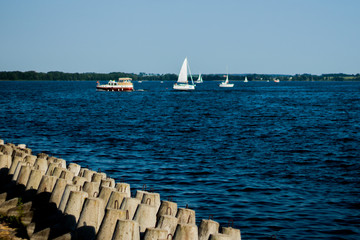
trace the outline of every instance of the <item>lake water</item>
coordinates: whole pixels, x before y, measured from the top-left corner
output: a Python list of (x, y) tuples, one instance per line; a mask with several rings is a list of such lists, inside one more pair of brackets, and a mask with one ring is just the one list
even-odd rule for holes
[(218, 88), (218, 82), (206, 82), (198, 85), (195, 92), (176, 92), (172, 90), (172, 82), (134, 82), (135, 88), (145, 90), (132, 92), (95, 92), (95, 82), (6, 82), (0, 82), (0, 138), (7, 142), (27, 144), (35, 154), (42, 152), (97, 170), (99, 168), (118, 181), (130, 182), (133, 192), (145, 185), (159, 194), (164, 201), (171, 197), (181, 208), (186, 205), (195, 210), (198, 223), (210, 215), (223, 226), (227, 226), (229, 219), (233, 219), (234, 227), (241, 229), (242, 239), (360, 239), (360, 82), (236, 82), (233, 89)]

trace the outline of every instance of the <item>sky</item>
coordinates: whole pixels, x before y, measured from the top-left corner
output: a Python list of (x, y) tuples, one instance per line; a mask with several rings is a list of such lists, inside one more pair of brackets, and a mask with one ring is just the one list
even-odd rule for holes
[(187, 56), (192, 74), (234, 73), (287, 74), (360, 73), (360, 0), (354, 0), (178, 0), (106, 0), (102, 1), (86, 0), (61, 0), (56, 1), (42, 0), (0, 0), (0, 71), (35, 71), (39, 72), (58, 71), (74, 73), (92, 72), (103, 73), (116, 72), (139, 73), (179, 73), (183, 60)]

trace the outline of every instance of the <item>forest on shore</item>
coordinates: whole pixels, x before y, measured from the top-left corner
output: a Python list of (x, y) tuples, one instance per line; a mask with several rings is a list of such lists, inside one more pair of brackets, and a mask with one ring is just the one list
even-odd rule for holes
[[(33, 80), (56, 81), (102, 81), (115, 80), (121, 77), (129, 77), (136, 81), (136, 80), (163, 81), (176, 81), (178, 76), (175, 74), (148, 74), (142, 72), (138, 74), (121, 72), (101, 73), (66, 73), (58, 71), (51, 71), (46, 73), (33, 71), (27, 71), (23, 72), (19, 71), (0, 71), (0, 80)], [(243, 81), (246, 75), (249, 81), (270, 81), (278, 78), (281, 81), (360, 81), (360, 74), (349, 74), (337, 73), (335, 74), (324, 74), (320, 75), (304, 74), (287, 75), (279, 74), (229, 74), (229, 78), (233, 81)], [(203, 81), (212, 81), (224, 79), (224, 73), (220, 74), (202, 74)], [(199, 75), (193, 75), (194, 81)]]

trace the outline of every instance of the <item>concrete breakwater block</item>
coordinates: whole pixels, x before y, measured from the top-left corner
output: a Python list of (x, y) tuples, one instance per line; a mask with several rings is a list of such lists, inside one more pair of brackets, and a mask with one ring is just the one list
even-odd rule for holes
[(165, 215), (169, 215), (175, 217), (177, 213), (177, 203), (169, 201), (161, 201), (161, 204), (159, 209), (157, 215), (158, 218)]
[(166, 230), (155, 228), (147, 228), (144, 235), (144, 240), (153, 240), (166, 239), (168, 234)]
[(68, 180), (72, 180), (74, 176), (74, 173), (71, 171), (65, 169), (63, 170), (62, 171), (59, 178), (62, 178)]
[(176, 240), (198, 240), (198, 229), (196, 225), (192, 224), (178, 224), (176, 229), (175, 234), (173, 239)]
[(138, 222), (140, 226), (140, 232), (145, 232), (146, 228), (154, 228), (156, 225), (156, 216), (157, 210), (155, 206), (153, 206), (146, 204), (139, 204), (139, 205), (134, 216), (133, 220)]
[(122, 210), (127, 210), (129, 214), (129, 219), (133, 219), (134, 216), (137, 208), (141, 201), (142, 200), (140, 200), (136, 198), (125, 197), (123, 200), (123, 201), (120, 208)]
[(123, 201), (123, 199), (128, 195), (125, 193), (120, 192), (116, 191), (113, 191), (110, 196), (109, 200), (108, 200), (106, 208), (108, 209), (109, 208), (116, 209), (120, 209), (121, 205)]
[(204, 220), (204, 218), (201, 222), (199, 229), (199, 240), (208, 240), (211, 234), (215, 234), (219, 232), (219, 228), (220, 224), (217, 222), (210, 220)]
[(34, 166), (35, 163), (37, 159), (38, 158), (34, 155), (27, 155), (26, 157), (25, 155), (24, 161), (25, 163), (29, 163), (31, 165), (29, 166)]
[(77, 222), (78, 222), (85, 200), (88, 196), (89, 195), (85, 192), (79, 191), (71, 191), (65, 208), (64, 213), (65, 214), (63, 226), (67, 229), (72, 231), (75, 230)]
[(113, 235), (115, 231), (116, 224), (118, 220), (126, 220), (127, 216), (127, 212), (125, 210), (115, 209), (107, 209), (106, 212), (105, 216), (100, 227), (97, 237), (98, 240), (111, 240)]
[(168, 215), (164, 215), (162, 216), (161, 216), (157, 222), (157, 223), (156, 227), (162, 229), (166, 230), (168, 234), (170, 234), (173, 236), (176, 230), (176, 229), (178, 222), (178, 218), (177, 218), (173, 216)]
[(64, 212), (65, 209), (70, 195), (71, 191), (75, 191), (79, 190), (79, 187), (75, 185), (71, 184), (67, 184), (63, 193), (61, 199), (59, 206), (59, 210), (62, 212)]
[(13, 158), (12, 163), (9, 169), (9, 175), (13, 175), (15, 172), (19, 162), (23, 162), (22, 159), (18, 158), (15, 159), (14, 160)]
[(240, 229), (236, 229), (231, 227), (222, 227), (222, 233), (225, 234), (229, 235), (231, 238), (231, 240), (241, 240), (241, 233)]
[(11, 156), (3, 153), (1, 154), (0, 155), (0, 169), (4, 168), (8, 168), (8, 169), (10, 168), (12, 163), (12, 159)]
[(100, 182), (104, 179), (106, 179), (106, 174), (104, 173), (96, 172), (92, 175), (91, 182), (95, 182), (102, 183)]
[(148, 204), (155, 207), (157, 212), (160, 206), (161, 202), (160, 198), (160, 194), (158, 193), (154, 193), (146, 192), (143, 194), (142, 203), (144, 204)]
[[(15, 181), (17, 181), (17, 179), (21, 169), (21, 167), (26, 165), (26, 163), (22, 161), (19, 161), (15, 169), (12, 180)], [(29, 163), (28, 165), (30, 166)]]
[(25, 165), (21, 167), (21, 171), (20, 169), (19, 175), (16, 182), (19, 186), (20, 185), (26, 186), (30, 176), (31, 170), (32, 170), (30, 166), (27, 166)]
[(118, 220), (116, 225), (112, 240), (140, 240), (140, 230), (139, 223), (135, 221), (129, 220)]
[(92, 170), (86, 169), (84, 169), (81, 176), (87, 179), (88, 182), (91, 182), (92, 177), (96, 172)]
[(54, 176), (51, 176), (43, 175), (37, 191), (37, 194), (44, 192), (52, 192), (56, 182), (58, 178)]
[(61, 169), (61, 164), (55, 163), (53, 162), (51, 163), (47, 161), (48, 166), (45, 174), (48, 175), (53, 176), (54, 174), (55, 169), (56, 167), (60, 167)]
[(216, 233), (218, 234), (211, 234), (209, 240), (232, 240), (231, 236), (226, 234)]
[(99, 193), (99, 188), (100, 184), (97, 182), (85, 182), (83, 186), (83, 191), (87, 192), (89, 195), (89, 196), (93, 197), (97, 197)]
[(179, 208), (176, 216), (179, 220), (179, 224), (194, 224), (195, 226), (196, 222), (195, 211), (191, 209), (185, 208)]
[(44, 175), (47, 171), (48, 167), (48, 163), (46, 159), (44, 158), (37, 158), (35, 162), (34, 163), (34, 168), (41, 171)]
[(66, 168), (74, 174), (74, 176), (78, 176), (81, 168), (81, 166), (75, 163), (69, 163), (68, 168)]
[(14, 198), (12, 199), (11, 199), (0, 204), (0, 215), (6, 215), (8, 211), (9, 210), (16, 207), (18, 203), (19, 199), (20, 198)]
[(83, 233), (90, 238), (86, 238), (88, 239), (93, 238), (92, 234), (91, 232), (97, 233), (99, 229), (100, 225), (102, 221), (101, 214), (102, 216), (101, 211), (103, 210), (104, 206), (103, 200), (98, 198), (88, 197), (85, 201), (77, 226), (77, 228), (80, 234), (84, 232), (84, 230), (89, 229), (90, 231), (89, 233)]
[(73, 184), (76, 185), (83, 186), (84, 184), (87, 180), (86, 178), (78, 176), (74, 176), (72, 180)]
[(56, 207), (58, 208), (60, 204), (63, 194), (67, 185), (71, 185), (71, 182), (65, 179), (58, 178), (56, 182), (52, 193), (49, 202), (54, 203), (55, 203)]
[(121, 192), (122, 193), (126, 193), (126, 197), (131, 197), (131, 191), (130, 184), (126, 183), (116, 183), (115, 187), (117, 191)]
[(41, 181), (43, 175), (41, 171), (40, 170), (32, 169), (30, 175), (28, 182), (26, 186), (26, 190), (30, 190), (32, 189), (37, 190)]
[(115, 180), (111, 178), (105, 178), (107, 179), (102, 179), (101, 182), (100, 186), (102, 187), (102, 186), (106, 187), (110, 187), (114, 188), (115, 186)]

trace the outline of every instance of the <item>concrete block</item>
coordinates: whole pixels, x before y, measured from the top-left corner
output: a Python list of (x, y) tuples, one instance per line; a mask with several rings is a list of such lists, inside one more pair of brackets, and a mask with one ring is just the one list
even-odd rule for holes
[(198, 240), (198, 229), (196, 225), (194, 224), (178, 224), (174, 235), (174, 240)]
[(70, 181), (64, 179), (58, 178), (55, 185), (49, 201), (49, 202), (54, 203), (55, 203), (56, 207), (59, 207), (60, 205), (61, 200), (64, 193), (65, 189), (67, 185), (72, 185)]
[(96, 182), (85, 182), (83, 186), (83, 191), (87, 192), (90, 197), (97, 197), (99, 194), (99, 187), (100, 183)]
[(126, 193), (122, 193), (117, 191), (113, 191), (111, 194), (107, 204), (106, 208), (119, 209), (120, 209), (121, 203), (122, 205), (123, 200), (127, 195)]
[(33, 169), (34, 170), (31, 170), (30, 176), (28, 182), (26, 186), (26, 190), (34, 189), (37, 190), (38, 188), (43, 175), (41, 171)]
[(16, 182), (17, 182), (17, 184), (21, 185), (26, 186), (28, 182), (32, 168), (29, 166), (24, 165), (24, 166), (21, 167), (21, 171), (20, 169), (19, 175)]
[(168, 215), (164, 215), (162, 216), (161, 216), (157, 222), (157, 223), (156, 227), (162, 229), (166, 230), (168, 234), (170, 234), (173, 236), (176, 230), (176, 229), (178, 222), (178, 218), (177, 218), (173, 216)]
[(118, 221), (115, 228), (115, 232), (112, 240), (140, 240), (140, 236), (139, 225), (140, 224), (135, 221), (129, 220), (118, 220)]
[(74, 173), (71, 171), (65, 169), (63, 170), (62, 171), (59, 178), (62, 178), (68, 180), (72, 180), (74, 176)]
[(44, 174), (46, 174), (48, 167), (48, 163), (46, 159), (44, 158), (37, 158), (35, 162), (34, 163), (34, 168), (41, 171)]
[(78, 176), (79, 172), (80, 172), (81, 166), (75, 163), (69, 163), (68, 168), (68, 170), (72, 172), (74, 175), (74, 176)]
[(26, 163), (28, 163), (31, 165), (29, 166), (34, 166), (35, 162), (36, 162), (37, 156), (33, 155), (27, 155), (24, 159), (25, 164)]
[(199, 229), (199, 240), (208, 240), (211, 234), (214, 234), (219, 233), (219, 228), (220, 224), (219, 223), (212, 220), (204, 220), (204, 218), (201, 222)]
[(100, 240), (111, 240), (113, 235), (115, 231), (116, 224), (118, 220), (126, 220), (126, 212), (125, 210), (113, 209), (107, 209), (106, 212), (105, 216), (102, 222), (101, 226), (97, 235), (97, 239)]
[(65, 223), (67, 229), (75, 230), (76, 224), (78, 222), (85, 200), (88, 196), (89, 195), (85, 192), (79, 191), (71, 191), (65, 208), (64, 213), (65, 215), (69, 216), (73, 216), (73, 218), (70, 218), (72, 222)]
[(63, 196), (62, 194), (61, 200), (59, 206), (59, 210), (62, 212), (64, 212), (65, 209), (69, 198), (70, 194), (71, 191), (75, 191), (79, 190), (79, 187), (75, 185), (69, 184), (67, 184), (64, 191)]
[(139, 204), (139, 205), (135, 213), (133, 220), (138, 222), (140, 226), (140, 232), (145, 232), (146, 228), (154, 228), (156, 225), (156, 212), (157, 214), (156, 208), (157, 207), (146, 204)]
[(78, 185), (83, 187), (84, 183), (88, 180), (86, 178), (78, 176), (74, 176), (72, 180), (72, 181), (74, 185)]
[(137, 208), (141, 201), (140, 199), (135, 198), (125, 197), (123, 200), (123, 201), (120, 208), (122, 210), (127, 210), (129, 214), (129, 219), (133, 219), (134, 216)]
[(44, 175), (43, 176), (39, 185), (37, 192), (37, 194), (44, 192), (52, 192), (56, 182), (58, 178), (54, 176), (50, 176)]
[(10, 155), (2, 154), (0, 156), (0, 169), (4, 168), (8, 168), (8, 169), (10, 168), (12, 163), (12, 159)]
[(20, 198), (15, 198), (8, 200), (4, 202), (1, 204), (0, 205), (0, 215), (6, 215), (9, 209), (15, 208), (17, 206), (19, 199)]
[(100, 225), (102, 221), (101, 214), (102, 209), (104, 209), (104, 204), (102, 199), (90, 197), (85, 200), (85, 202), (77, 225), (77, 229), (85, 226), (89, 226), (94, 228), (96, 234), (98, 232)]
[(215, 234), (211, 234), (209, 240), (232, 240), (231, 236), (226, 234), (217, 233)]
[(176, 216), (179, 220), (179, 224), (196, 224), (196, 222), (195, 211), (191, 209), (185, 208), (179, 208)]
[(241, 233), (240, 229), (236, 229), (231, 227), (222, 227), (222, 233), (225, 234), (229, 235), (231, 236), (231, 240), (241, 240)]
[(157, 240), (162, 239), (160, 240), (166, 239), (168, 234), (166, 230), (161, 229), (157, 228), (147, 228), (144, 235), (144, 240)]
[(158, 193), (153, 193), (147, 192), (143, 194), (142, 203), (144, 204), (148, 204), (155, 207), (156, 208), (156, 212), (158, 212), (161, 202), (160, 198), (160, 194)]
[(175, 217), (177, 212), (177, 203), (169, 201), (161, 201), (161, 204), (159, 209), (157, 215), (158, 218), (165, 215), (169, 215)]
[(116, 183), (115, 187), (117, 191), (124, 193), (128, 194), (127, 195), (126, 197), (129, 197), (130, 199), (131, 195), (131, 191), (130, 184), (126, 183)]

